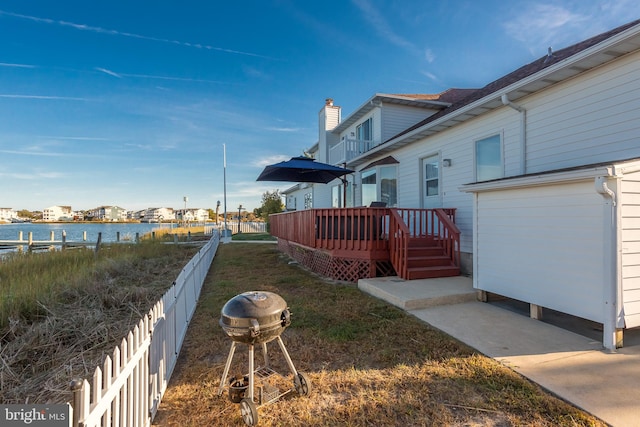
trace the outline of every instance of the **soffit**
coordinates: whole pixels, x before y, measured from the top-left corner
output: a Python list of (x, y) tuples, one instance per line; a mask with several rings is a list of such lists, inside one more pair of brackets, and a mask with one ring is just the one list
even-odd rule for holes
[(424, 99), (417, 96), (413, 97), (409, 96), (385, 94), (376, 94), (357, 109), (348, 117), (342, 121), (333, 129), (330, 132), (334, 134), (339, 134), (360, 120), (365, 116), (371, 112), (374, 108), (382, 106), (383, 103), (433, 109), (440, 110), (452, 104), (430, 99)]

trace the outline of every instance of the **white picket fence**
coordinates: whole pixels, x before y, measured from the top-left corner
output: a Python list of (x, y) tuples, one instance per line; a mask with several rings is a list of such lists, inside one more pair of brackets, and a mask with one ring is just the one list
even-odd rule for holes
[(102, 367), (96, 368), (91, 385), (86, 379), (72, 382), (73, 397), (72, 408), (72, 426), (133, 427), (148, 427), (152, 422), (177, 362), (180, 350), (191, 318), (195, 310), (202, 286), (220, 242), (220, 234), (216, 231), (209, 240), (181, 271), (173, 285), (129, 334), (114, 350), (112, 357), (106, 357)]

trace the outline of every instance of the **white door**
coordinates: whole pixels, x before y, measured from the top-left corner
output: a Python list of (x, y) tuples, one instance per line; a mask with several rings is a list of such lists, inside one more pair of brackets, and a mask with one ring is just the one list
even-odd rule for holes
[(422, 181), (421, 185), (422, 199), (422, 207), (426, 209), (433, 208), (441, 208), (441, 201), (440, 162), (440, 156), (437, 154), (421, 159), (421, 173)]

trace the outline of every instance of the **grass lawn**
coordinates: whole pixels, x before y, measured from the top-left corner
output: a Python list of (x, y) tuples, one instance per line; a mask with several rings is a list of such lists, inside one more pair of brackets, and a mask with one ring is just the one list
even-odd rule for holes
[[(157, 426), (243, 426), (239, 405), (230, 402), (226, 388), (218, 397), (218, 388), (231, 342), (218, 323), (221, 309), (225, 302), (241, 292), (260, 290), (275, 292), (285, 299), (292, 313), (292, 324), (281, 334), (296, 369), (307, 375), (312, 387), (310, 396), (298, 396), (294, 391), (274, 403), (258, 407), (259, 426), (606, 426), (602, 422), (546, 392), (520, 375), (397, 308), (359, 291), (355, 285), (329, 282), (294, 264), (274, 246), (238, 243), (221, 245), (205, 282), (195, 315), (190, 324), (177, 366), (153, 424)], [(275, 341), (268, 344), (272, 368), (287, 378), (288, 388), (292, 383), (291, 375)], [(239, 345), (229, 377), (247, 373), (247, 346)], [(256, 349), (256, 366), (262, 361), (262, 353)]]
[(268, 233), (237, 233), (232, 236), (232, 240), (237, 241), (277, 241), (277, 239)]

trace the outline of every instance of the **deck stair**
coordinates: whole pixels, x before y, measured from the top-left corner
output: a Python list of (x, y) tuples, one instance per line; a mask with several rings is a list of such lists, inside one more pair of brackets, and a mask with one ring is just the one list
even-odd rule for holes
[(460, 275), (460, 268), (455, 265), (439, 244), (437, 239), (420, 237), (411, 237), (408, 242), (407, 265), (408, 280), (442, 277), (450, 277)]

